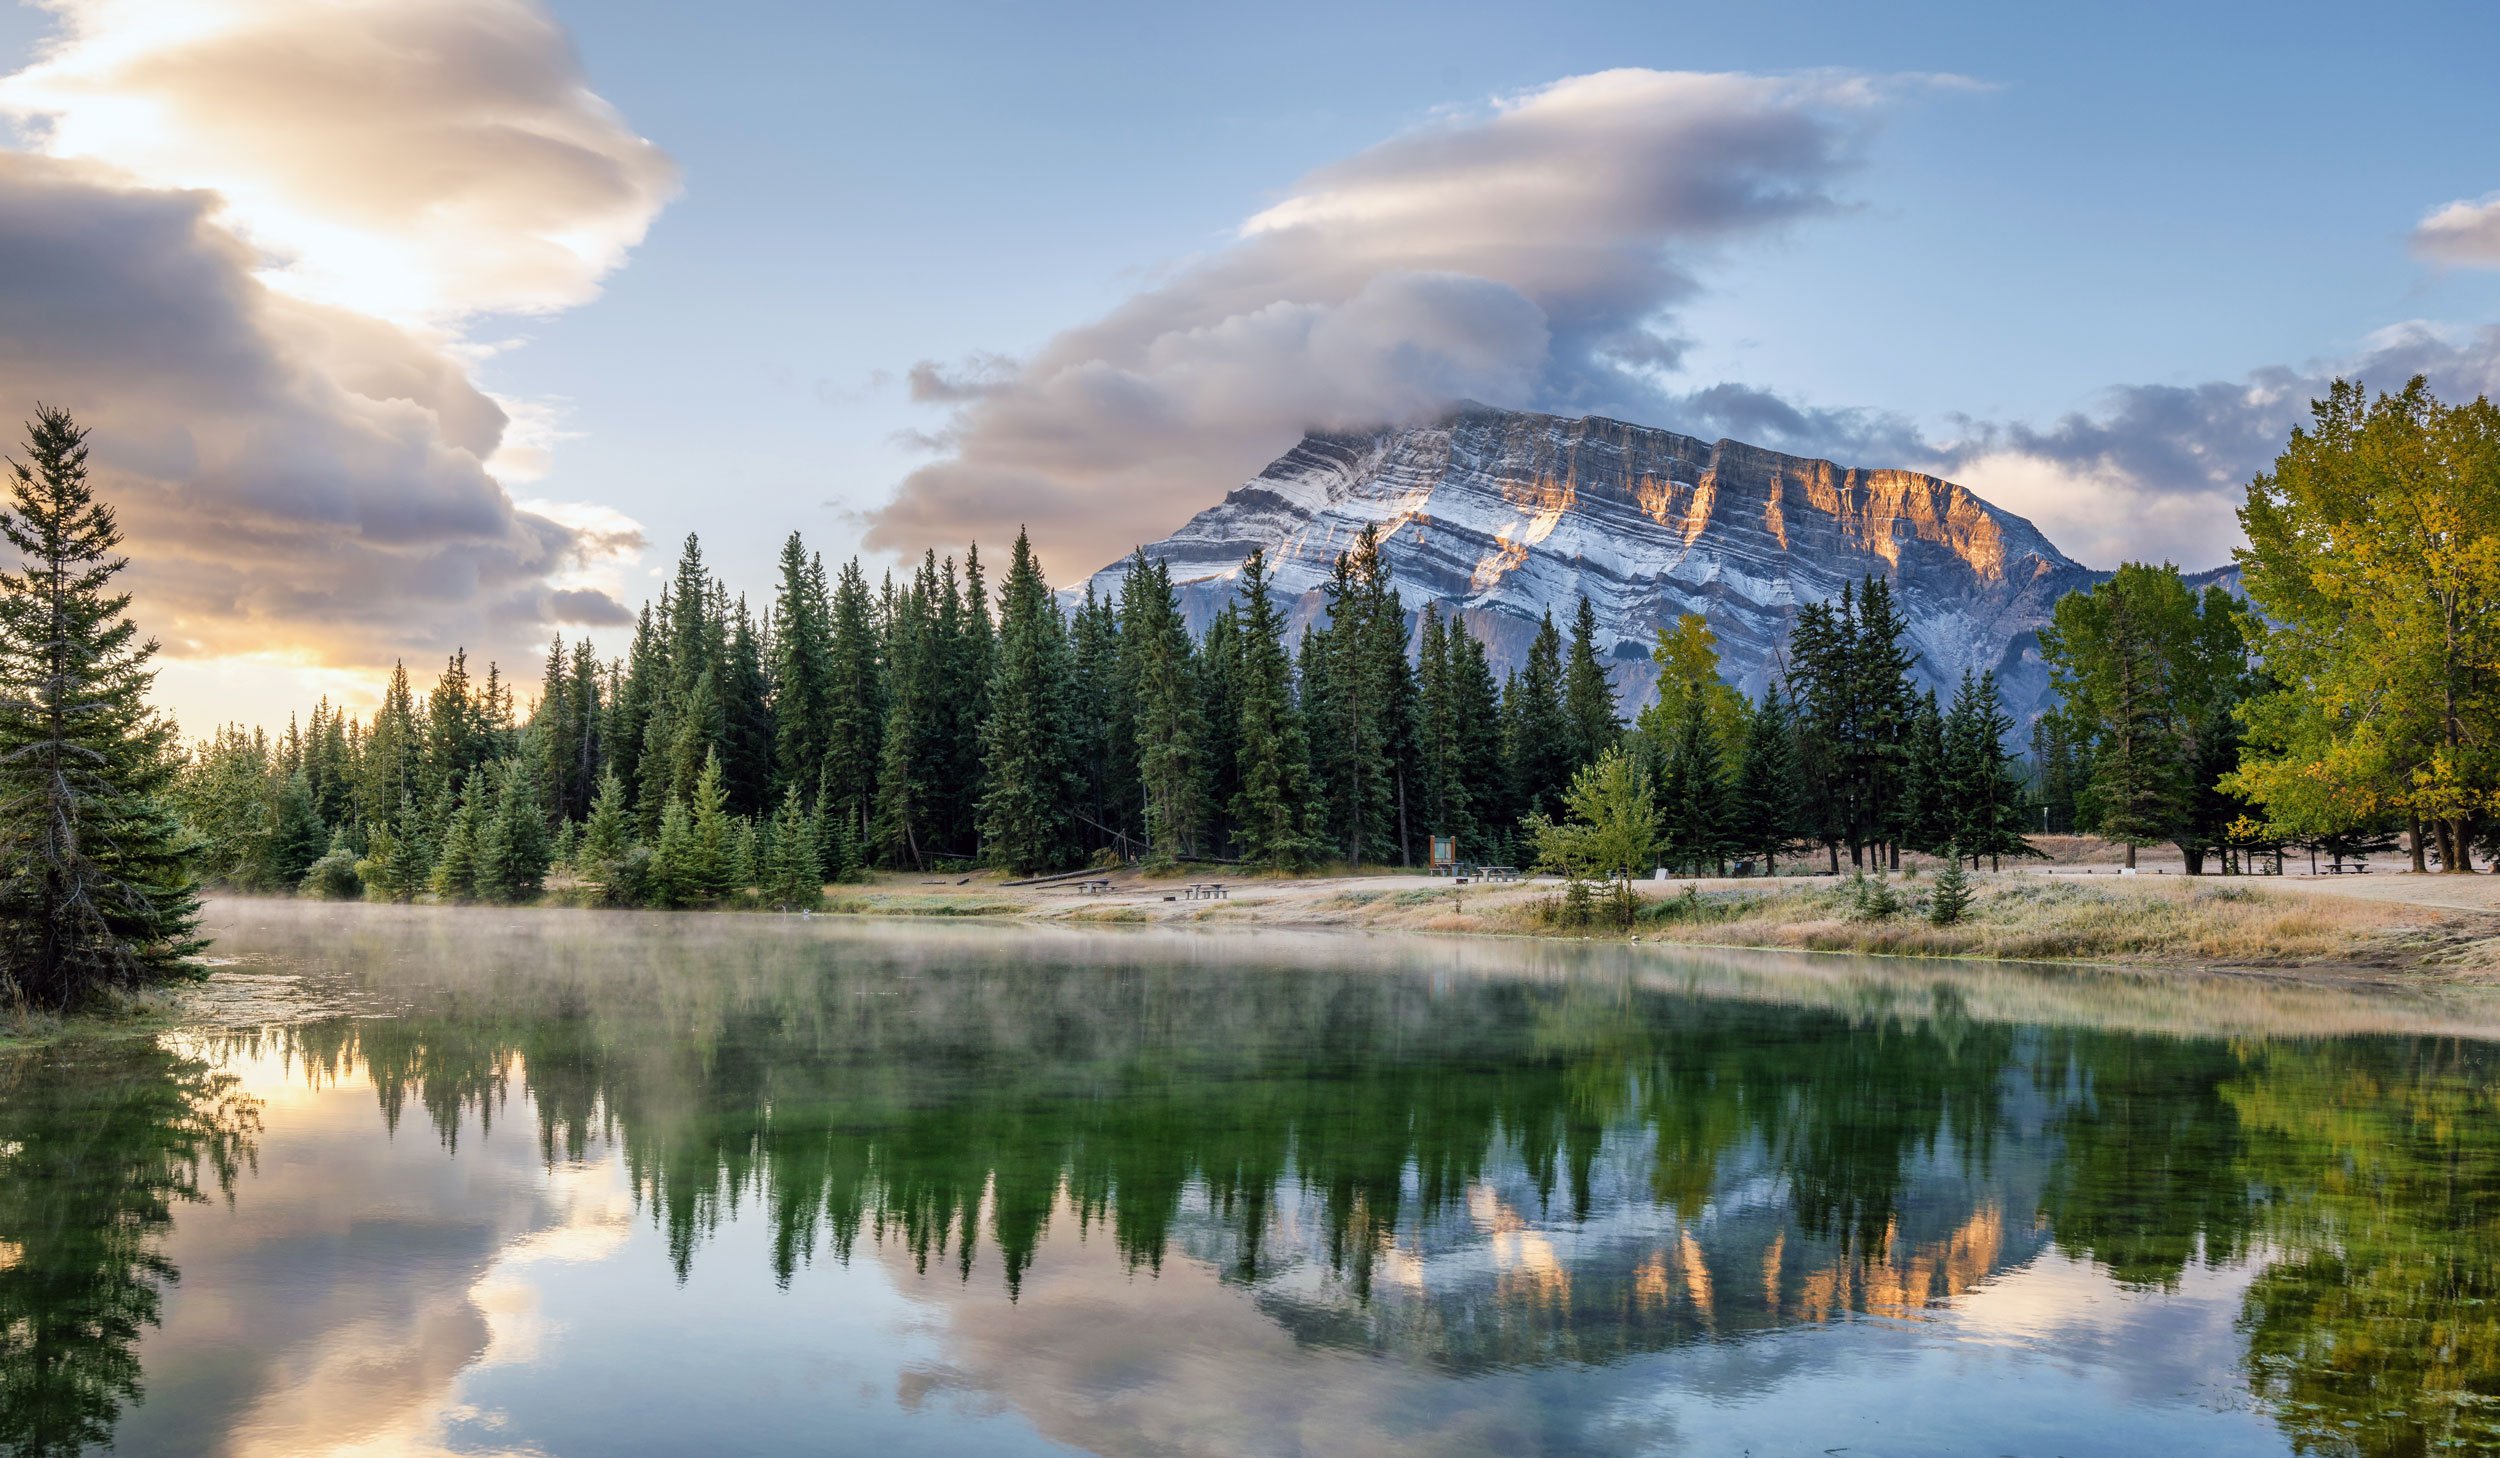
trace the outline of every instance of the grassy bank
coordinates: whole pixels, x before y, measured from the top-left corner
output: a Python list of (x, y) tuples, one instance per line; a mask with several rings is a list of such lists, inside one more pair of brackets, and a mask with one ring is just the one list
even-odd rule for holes
[(1895, 910), (1869, 909), (1873, 898), (1848, 882), (1678, 892), (1639, 898), (1631, 924), (1570, 925), (1556, 894), (1482, 898), (1473, 908), (1443, 892), (1428, 900), (1392, 896), (1365, 902), (1351, 919), (1365, 925), (1439, 931), (1618, 937), (1700, 944), (1914, 956), (2086, 962), (2142, 966), (2314, 969), (2365, 972), (2415, 971), (2477, 980), (2500, 972), (2500, 917), (2410, 905), (2184, 879), (2083, 882), (2032, 876), (2008, 876), (1975, 881), (1973, 903), (1963, 918), (1949, 927), (1929, 923), (1919, 882), (1892, 882)]

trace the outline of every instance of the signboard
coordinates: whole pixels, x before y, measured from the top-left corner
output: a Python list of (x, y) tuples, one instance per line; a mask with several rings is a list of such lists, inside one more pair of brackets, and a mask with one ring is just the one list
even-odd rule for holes
[(1433, 835), (1431, 839), (1431, 867), (1437, 872), (1454, 867), (1456, 859), (1456, 842), (1453, 836)]

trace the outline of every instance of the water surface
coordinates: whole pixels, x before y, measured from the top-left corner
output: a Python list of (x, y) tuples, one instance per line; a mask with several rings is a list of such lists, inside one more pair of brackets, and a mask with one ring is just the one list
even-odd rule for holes
[(2489, 1002), (2052, 972), (1552, 945), (342, 907), (236, 902), (214, 909), (230, 969), (180, 1033), (0, 1055), (0, 1452), (167, 1454), (2146, 1454), (2417, 1454), (2500, 1450), (2500, 1063)]

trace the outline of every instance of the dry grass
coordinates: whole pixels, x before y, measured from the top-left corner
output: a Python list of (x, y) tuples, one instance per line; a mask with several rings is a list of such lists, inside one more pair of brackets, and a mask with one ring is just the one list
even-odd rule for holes
[(2285, 894), (2246, 886), (2154, 881), (2087, 883), (2009, 877), (1975, 882), (1975, 900), (1965, 918), (1951, 926), (1933, 926), (1925, 917), (1927, 891), (1921, 883), (1891, 883), (1903, 906), (1891, 915), (1869, 915), (1853, 883), (1642, 898), (1630, 931), (1559, 927), (1557, 899), (1550, 894), (1485, 906), (1472, 915), (1443, 913), (1420, 924), (1435, 929), (1634, 936), (1687, 943), (1920, 956), (2159, 965), (2381, 969), (2435, 967), (2462, 972), (2498, 964), (2500, 924), (2491, 918), (2402, 905)]

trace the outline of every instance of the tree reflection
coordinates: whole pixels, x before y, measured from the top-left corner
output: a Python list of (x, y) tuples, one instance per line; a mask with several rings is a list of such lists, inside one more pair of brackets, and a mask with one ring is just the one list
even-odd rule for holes
[(159, 1249), (177, 1203), (206, 1199), (205, 1182), (230, 1193), (239, 1167), (252, 1156), (260, 1108), (230, 1077), (149, 1040), (72, 1045), (0, 1057), (0, 1450), (12, 1455), (65, 1455), (108, 1442), (122, 1407), (142, 1393), (136, 1342), (158, 1318), (161, 1287), (178, 1277)]

